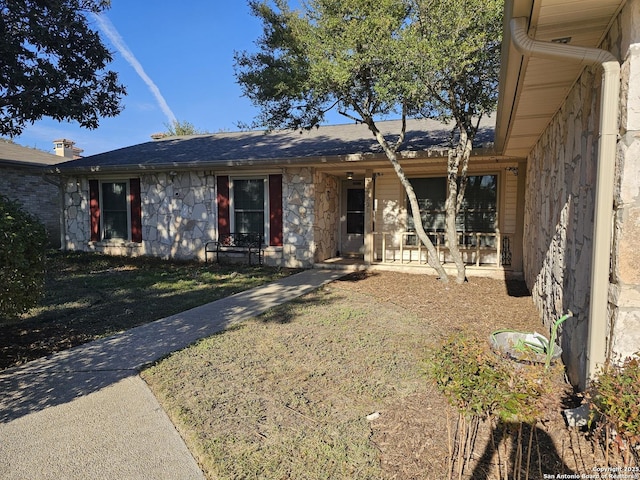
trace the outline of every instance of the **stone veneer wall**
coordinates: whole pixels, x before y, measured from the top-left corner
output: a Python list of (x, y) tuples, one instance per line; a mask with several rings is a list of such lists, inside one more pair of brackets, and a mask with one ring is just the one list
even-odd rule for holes
[(146, 174), (141, 177), (142, 219), (143, 239), (142, 244), (117, 240), (101, 242), (90, 242), (89, 195), (89, 184), (87, 178), (69, 178), (65, 184), (65, 196), (66, 248), (72, 250), (95, 251), (119, 255), (151, 255), (167, 258), (204, 258), (204, 242), (216, 237), (215, 178), (211, 173), (199, 172), (181, 172), (176, 175), (170, 175), (166, 173)]
[(64, 215), (64, 231), (65, 235), (63, 248), (67, 250), (82, 251), (87, 251), (90, 238), (89, 184), (86, 178), (80, 178), (70, 177), (63, 180), (64, 198), (64, 205), (63, 209)]
[(215, 202), (215, 177), (211, 172), (193, 171), (191, 172), (181, 172), (174, 176), (164, 173), (145, 175), (141, 177), (142, 212), (144, 253), (167, 258), (204, 258), (204, 245), (206, 241), (217, 239), (217, 214)]
[(543, 323), (548, 327), (566, 311), (571, 310), (575, 316), (563, 324), (562, 346), (569, 376), (575, 384), (586, 369), (587, 318), (589, 305), (590, 271), (592, 248), (597, 142), (597, 114), (599, 75), (586, 71), (529, 156), (527, 166), (527, 186), (525, 200), (523, 255), (525, 280), (542, 315)]
[[(579, 384), (586, 371), (586, 354), (592, 247), (601, 80), (601, 68), (586, 69), (528, 158), (525, 208), (524, 255), (525, 280), (542, 315), (544, 324), (548, 326), (564, 312), (571, 310), (575, 317), (565, 322), (561, 338), (567, 372), (572, 383)], [(610, 33), (607, 43), (614, 54), (623, 59), (621, 141), (618, 148), (617, 169), (618, 192), (615, 201), (615, 227), (610, 294), (611, 320), (613, 353), (627, 355), (640, 349), (640, 266), (636, 239), (640, 237), (640, 199), (639, 194), (640, 148), (638, 130), (640, 123), (640, 68), (637, 45), (640, 16), (640, 0), (632, 0), (627, 4)]]
[(312, 267), (316, 248), (314, 237), (315, 205), (315, 186), (313, 182), (313, 172), (311, 168), (288, 168), (283, 173), (283, 239), (282, 256), (277, 264), (284, 267), (301, 268)]
[[(178, 259), (204, 258), (204, 242), (217, 237), (217, 210), (215, 194), (215, 177), (212, 172), (194, 171), (170, 175), (166, 173), (144, 174), (141, 179), (142, 217), (143, 240), (141, 244), (123, 241), (90, 242), (89, 193), (89, 183), (87, 178), (69, 178), (65, 183), (65, 206), (66, 248), (72, 250), (95, 251), (119, 255), (149, 255)], [(315, 193), (314, 176), (311, 168), (291, 168), (283, 173), (283, 227), (284, 247), (265, 247), (265, 263), (269, 265), (300, 268), (312, 266), (316, 249), (314, 238), (314, 223)], [(320, 183), (323, 190), (330, 181), (326, 179)], [(322, 208), (331, 208), (332, 203)], [(323, 218), (328, 217), (325, 211)]]
[(316, 243), (315, 262), (320, 262), (335, 256), (338, 249), (338, 242), (337, 235), (339, 224), (339, 200), (338, 196), (339, 188), (339, 182), (337, 177), (323, 173), (316, 173), (314, 183), (316, 186), (316, 220), (314, 230), (314, 236)]
[(614, 259), (611, 278), (610, 299), (613, 315), (613, 332), (611, 337), (612, 355), (619, 359), (640, 351), (640, 153), (640, 0), (629, 0), (613, 26), (609, 41), (619, 51), (615, 52), (622, 60), (621, 107), (620, 129), (621, 139), (618, 145), (615, 204), (616, 210), (614, 238)]
[(32, 172), (33, 168), (2, 167), (0, 178), (0, 192), (11, 200), (16, 201), (28, 212), (40, 220), (45, 226), (50, 245), (54, 247), (60, 247), (61, 242), (60, 223), (61, 206), (59, 189), (54, 185), (45, 181), (42, 175)]

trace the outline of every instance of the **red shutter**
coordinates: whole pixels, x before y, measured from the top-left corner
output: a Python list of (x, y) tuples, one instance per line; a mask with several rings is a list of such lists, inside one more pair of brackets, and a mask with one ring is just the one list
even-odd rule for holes
[(217, 193), (218, 215), (218, 236), (231, 233), (230, 230), (229, 190), (229, 176), (217, 176)]
[(132, 242), (141, 243), (142, 241), (142, 223), (141, 200), (141, 186), (139, 178), (131, 178), (129, 181), (130, 201), (131, 215), (131, 238)]
[(89, 180), (90, 213), (90, 241), (95, 242), (100, 241), (100, 216), (99, 193), (99, 184), (98, 180)]
[(282, 177), (281, 173), (276, 175), (269, 175), (269, 210), (270, 234), (269, 245), (274, 246), (283, 246), (283, 218), (282, 195)]

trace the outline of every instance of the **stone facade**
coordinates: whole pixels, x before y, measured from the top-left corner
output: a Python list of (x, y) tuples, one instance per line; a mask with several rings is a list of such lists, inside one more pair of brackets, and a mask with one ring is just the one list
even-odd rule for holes
[[(527, 183), (525, 203), (524, 260), (525, 279), (547, 326), (569, 309), (575, 316), (564, 324), (561, 338), (568, 375), (573, 383), (579, 383), (586, 370), (586, 357), (596, 175), (601, 77), (601, 68), (587, 68), (529, 156), (527, 166)], [(628, 2), (610, 33), (607, 43), (623, 63), (621, 135), (617, 159), (617, 186), (610, 294), (610, 343), (613, 356), (627, 356), (640, 349), (640, 267), (636, 240), (640, 235), (640, 137), (638, 133), (640, 122), (640, 79), (639, 44), (640, 0)]]
[(65, 243), (64, 248), (70, 250), (75, 250), (84, 251), (88, 250), (88, 243), (90, 239), (89, 184), (87, 180), (83, 178), (68, 178), (63, 181), (64, 196), (63, 200)]
[[(216, 181), (213, 172), (203, 171), (162, 173), (146, 173), (140, 177), (142, 208), (142, 243), (115, 240), (90, 242), (89, 182), (87, 178), (67, 178), (64, 183), (65, 227), (65, 247), (71, 250), (94, 251), (118, 255), (150, 255), (166, 258), (191, 259), (204, 259), (204, 243), (217, 237)], [(283, 171), (283, 247), (266, 246), (264, 252), (265, 263), (269, 265), (300, 268), (313, 266), (317, 243), (314, 237), (316, 214), (316, 202), (320, 207), (321, 244), (325, 243), (329, 235), (326, 230), (331, 228), (331, 210), (337, 203), (335, 190), (330, 198), (317, 200), (315, 192), (331, 188), (331, 177), (314, 175), (311, 168), (294, 168)]]
[(7, 166), (2, 168), (2, 173), (0, 177), (0, 191), (11, 200), (17, 201), (28, 212), (37, 218), (45, 225), (50, 245), (57, 248), (61, 243), (60, 220), (61, 211), (59, 187), (46, 181), (44, 175), (33, 171), (33, 167), (13, 167)]
[(174, 175), (162, 173), (141, 176), (141, 188), (144, 253), (167, 258), (203, 258), (204, 244), (209, 240), (216, 239), (215, 177), (211, 172), (194, 171), (190, 172), (180, 172)]
[(611, 337), (612, 355), (618, 359), (640, 352), (640, 257), (638, 240), (640, 236), (640, 0), (629, 0), (613, 26), (610, 42), (622, 62), (620, 137), (618, 152), (616, 178), (614, 246), (614, 261), (612, 265), (610, 296), (613, 329)]
[(316, 221), (314, 227), (314, 235), (316, 246), (314, 262), (319, 262), (335, 256), (338, 249), (338, 241), (337, 234), (339, 226), (339, 200), (338, 196), (339, 188), (339, 182), (337, 177), (321, 173), (316, 173), (314, 183), (316, 186), (316, 197), (315, 201), (316, 209)]
[(208, 240), (216, 238), (215, 179), (211, 173), (201, 171), (195, 172), (163, 173), (144, 174), (141, 178), (142, 220), (142, 243), (114, 240), (95, 242), (90, 241), (89, 183), (87, 178), (69, 178), (65, 183), (64, 201), (65, 207), (65, 230), (66, 248), (72, 250), (96, 251), (116, 255), (152, 255), (164, 258), (177, 258), (181, 259), (204, 258), (204, 243)]
[(313, 172), (311, 168), (288, 168), (283, 173), (283, 248), (282, 256), (278, 264), (285, 267), (301, 268), (312, 266), (316, 247), (314, 237), (315, 209), (315, 186), (313, 182)]

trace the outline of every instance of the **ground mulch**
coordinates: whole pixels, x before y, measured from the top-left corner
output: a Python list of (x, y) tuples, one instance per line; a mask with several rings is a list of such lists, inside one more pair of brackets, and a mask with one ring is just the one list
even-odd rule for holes
[[(486, 338), (495, 330), (510, 329), (521, 331), (536, 331), (548, 334), (540, 323), (539, 316), (524, 282), (517, 280), (499, 280), (487, 278), (471, 278), (464, 284), (451, 283), (444, 285), (433, 276), (386, 272), (355, 274), (333, 284), (332, 288), (352, 290), (371, 297), (372, 301), (390, 304), (422, 317), (437, 319), (431, 326), (429, 333), (434, 339), (444, 340), (457, 332), (466, 332)], [(408, 480), (443, 478), (446, 471), (453, 426), (457, 414), (448, 406), (443, 396), (431, 385), (425, 391), (403, 398), (388, 407), (372, 425), (372, 440), (379, 448), (382, 467), (386, 478)], [(594, 469), (606, 466), (603, 450), (593, 443), (586, 432), (568, 428), (562, 415), (562, 407), (573, 408), (583, 400), (569, 388), (564, 391), (559, 387), (558, 408), (539, 424), (533, 433), (534, 447), (528, 472), (498, 471), (497, 463), (513, 463), (516, 453), (514, 443), (503, 442), (501, 450), (496, 452), (493, 447), (503, 436), (512, 433), (487, 423), (481, 424), (473, 457), (463, 478), (473, 479), (538, 478), (580, 478), (581, 474), (594, 475)], [(620, 460), (612, 457), (608, 464), (616, 466)], [(596, 478), (608, 478), (605, 473), (596, 472)]]

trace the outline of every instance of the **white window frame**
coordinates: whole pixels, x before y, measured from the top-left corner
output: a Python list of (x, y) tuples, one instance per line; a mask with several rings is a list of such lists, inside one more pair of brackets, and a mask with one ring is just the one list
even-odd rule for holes
[(263, 200), (263, 242), (267, 242), (270, 237), (269, 226), (269, 185), (268, 176), (257, 176), (254, 175), (250, 176), (229, 176), (229, 214), (230, 228), (231, 232), (236, 232), (235, 198), (234, 181), (239, 180), (262, 180), (264, 185), (263, 192), (264, 199)]
[[(131, 242), (132, 235), (131, 228), (131, 206), (130, 183), (129, 179), (121, 178), (115, 178), (111, 179), (99, 180), (100, 231), (100, 241), (106, 242), (115, 241), (124, 241)], [(105, 206), (103, 196), (104, 184), (125, 183), (126, 189), (126, 201), (127, 207), (126, 211), (127, 215), (127, 238), (105, 238), (105, 217), (104, 219)]]

